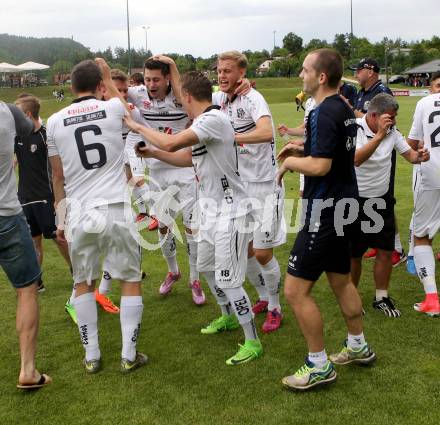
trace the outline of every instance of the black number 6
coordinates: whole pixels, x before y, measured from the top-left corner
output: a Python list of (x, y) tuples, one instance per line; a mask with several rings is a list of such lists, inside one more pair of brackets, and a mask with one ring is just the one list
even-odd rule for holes
[[(107, 159), (105, 147), (102, 143), (93, 143), (85, 145), (83, 138), (83, 133), (91, 131), (97, 136), (102, 134), (101, 128), (96, 125), (89, 125), (77, 128), (74, 133), (82, 165), (85, 169), (89, 170), (99, 168), (106, 164)], [(99, 155), (98, 162), (90, 163), (87, 156), (87, 152), (92, 150), (97, 150)]]

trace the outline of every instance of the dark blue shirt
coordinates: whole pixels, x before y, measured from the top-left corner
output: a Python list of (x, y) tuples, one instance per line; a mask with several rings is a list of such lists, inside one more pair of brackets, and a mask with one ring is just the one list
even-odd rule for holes
[(355, 104), (353, 105), (355, 109), (360, 111), (366, 113), (370, 102), (377, 94), (382, 93), (387, 93), (392, 95), (391, 90), (380, 81), (382, 80), (378, 80), (375, 84), (373, 84), (370, 88), (366, 90), (362, 88), (358, 93), (357, 100)]
[(311, 111), (306, 126), (306, 139), (304, 149), (305, 156), (333, 159), (330, 170), (326, 175), (317, 177), (305, 176), (305, 184), (303, 198), (308, 200), (308, 205), (306, 221), (310, 220), (311, 211), (313, 200), (320, 199), (325, 201), (330, 198), (334, 198), (333, 207), (325, 208), (321, 214), (321, 220), (334, 220), (334, 206), (338, 200), (345, 198), (358, 198), (358, 189), (354, 166), (354, 157), (356, 144), (357, 126), (353, 111), (339, 95), (333, 95), (328, 97), (319, 105)]
[(357, 91), (356, 87), (354, 85), (343, 82), (339, 90), (339, 93), (347, 99), (353, 107), (356, 105), (358, 92)]

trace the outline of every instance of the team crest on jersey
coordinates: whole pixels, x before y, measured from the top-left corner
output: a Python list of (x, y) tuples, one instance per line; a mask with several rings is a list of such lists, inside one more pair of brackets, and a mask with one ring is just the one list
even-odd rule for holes
[(242, 118), (245, 116), (245, 110), (244, 112), (243, 108), (238, 108), (237, 111), (237, 117), (241, 119)]
[(37, 150), (37, 145), (33, 144), (30, 146), (30, 149), (31, 153), (35, 153)]
[(147, 100), (144, 100), (143, 103), (144, 108), (146, 109), (150, 109), (151, 107), (151, 102)]

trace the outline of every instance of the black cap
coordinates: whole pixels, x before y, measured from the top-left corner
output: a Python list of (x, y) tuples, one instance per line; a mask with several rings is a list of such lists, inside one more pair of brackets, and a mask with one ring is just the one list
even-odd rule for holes
[(372, 70), (377, 73), (379, 73), (380, 69), (378, 64), (377, 61), (371, 58), (363, 58), (357, 65), (349, 67), (349, 69), (354, 70), (368, 69)]

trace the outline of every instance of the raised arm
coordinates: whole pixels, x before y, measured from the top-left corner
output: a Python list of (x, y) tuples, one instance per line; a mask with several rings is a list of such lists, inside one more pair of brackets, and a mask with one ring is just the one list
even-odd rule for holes
[(177, 102), (181, 103), (182, 96), (181, 91), (181, 80), (179, 71), (175, 62), (172, 58), (164, 55), (157, 55), (152, 57), (152, 59), (157, 60), (168, 65), (170, 70), (170, 81), (173, 92)]

